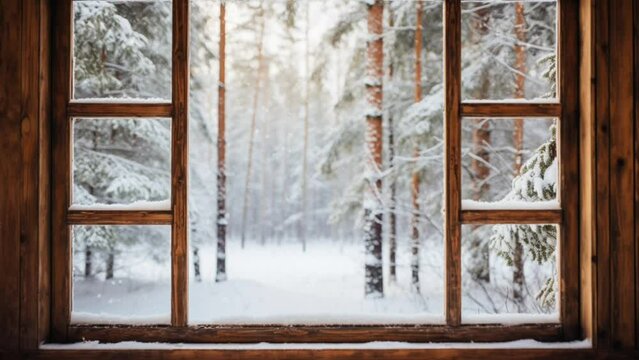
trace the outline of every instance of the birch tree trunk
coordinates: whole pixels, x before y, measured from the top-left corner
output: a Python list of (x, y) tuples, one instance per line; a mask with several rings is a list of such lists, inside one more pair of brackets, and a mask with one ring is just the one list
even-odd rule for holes
[[(525, 89), (526, 57), (525, 49), (523, 44), (526, 42), (526, 27), (524, 11), (525, 9), (523, 1), (515, 3), (515, 30), (517, 42), (515, 46), (515, 68), (518, 72), (515, 75), (515, 98), (525, 98)], [(513, 299), (520, 312), (525, 310), (524, 297), (524, 286), (525, 280), (523, 254), (523, 246), (520, 241), (516, 241), (513, 257)], [(513, 135), (513, 145), (515, 152), (515, 158), (513, 171), (515, 176), (519, 175), (523, 160), (522, 149), (523, 151), (524, 122), (521, 117), (515, 120)]]
[[(420, 292), (419, 275), (419, 261), (420, 243), (419, 224), (420, 208), (419, 204), (420, 190), (420, 177), (419, 170), (413, 171), (411, 182), (412, 214), (411, 224), (412, 228), (411, 237), (411, 283), (414, 290)], [(414, 86), (415, 94), (415, 103), (421, 101), (422, 95), (422, 66), (421, 59), (423, 31), (423, 5), (421, 1), (416, 1), (416, 21), (415, 44), (415, 82)], [(416, 163), (420, 155), (419, 145), (415, 145), (414, 152), (414, 156)]]
[(225, 2), (221, 0), (219, 12), (220, 30), (219, 37), (219, 70), (218, 93), (218, 118), (217, 159), (218, 163), (217, 182), (217, 247), (216, 270), (215, 282), (221, 282), (227, 280), (226, 269), (226, 230), (227, 226), (226, 207), (226, 149), (225, 126), (225, 102), (226, 98), (225, 87), (226, 83), (225, 78), (226, 46), (226, 15)]
[(367, 3), (368, 20), (367, 63), (367, 75), (366, 86), (368, 109), (366, 114), (367, 128), (366, 132), (367, 154), (366, 164), (367, 168), (367, 189), (365, 193), (363, 206), (364, 210), (365, 266), (365, 293), (367, 297), (383, 298), (382, 234), (382, 219), (383, 205), (381, 200), (382, 182), (381, 178), (382, 160), (382, 113), (383, 91), (383, 0), (374, 0)]
[(256, 73), (256, 80), (255, 89), (252, 106), (252, 116), (249, 139), (249, 147), (247, 157), (247, 169), (245, 181), (245, 187), (242, 212), (241, 233), (241, 247), (244, 248), (245, 244), (248, 209), (248, 205), (250, 192), (249, 186), (252, 172), (253, 152), (254, 141), (256, 125), (257, 109), (259, 101), (259, 96), (261, 84), (263, 61), (263, 46), (265, 23), (264, 15), (263, 12), (260, 16), (260, 28), (258, 38), (257, 52), (258, 66)]

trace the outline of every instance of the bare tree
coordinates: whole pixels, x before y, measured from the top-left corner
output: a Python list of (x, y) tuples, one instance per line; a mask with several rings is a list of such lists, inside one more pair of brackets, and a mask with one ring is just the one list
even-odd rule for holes
[(300, 240), (302, 244), (303, 251), (306, 251), (307, 217), (307, 201), (308, 193), (307, 195), (308, 157), (309, 108), (310, 85), (309, 66), (309, 60), (310, 56), (309, 49), (309, 32), (310, 22), (309, 13), (310, 1), (306, 1), (305, 10), (305, 74), (304, 121), (303, 148), (302, 181), (301, 180), (302, 188), (302, 204), (300, 226)]
[[(419, 257), (420, 245), (419, 222), (420, 208), (419, 204), (420, 186), (420, 177), (419, 168), (412, 173), (411, 184), (412, 212), (411, 225), (412, 229), (411, 236), (411, 283), (414, 290), (420, 292), (419, 271)], [(415, 44), (415, 82), (414, 86), (415, 94), (415, 103), (421, 101), (422, 95), (422, 65), (421, 60), (423, 32), (423, 3), (420, 1), (416, 1), (416, 21)], [(416, 160), (420, 157), (419, 145), (415, 145), (414, 152), (414, 156)]]
[[(391, 179), (389, 187), (390, 194), (389, 215), (389, 280), (392, 284), (397, 281), (396, 268), (397, 242), (397, 227), (396, 204), (396, 197), (397, 187), (395, 179)], [(389, 164), (392, 170), (395, 166), (395, 146), (394, 131), (393, 116), (392, 112), (389, 112), (388, 119), (388, 128)], [(389, 7), (389, 27), (391, 30), (394, 26), (394, 15), (391, 7)], [(388, 77), (392, 80), (394, 73), (393, 61), (390, 59), (389, 64)]]
[(259, 96), (261, 85), (263, 65), (264, 60), (263, 49), (265, 22), (263, 11), (263, 4), (261, 4), (259, 16), (260, 20), (258, 40), (257, 51), (257, 56), (258, 64), (256, 74), (256, 81), (254, 95), (252, 105), (252, 114), (249, 138), (249, 145), (247, 157), (247, 169), (245, 181), (245, 187), (242, 212), (241, 235), (241, 247), (244, 248), (246, 236), (246, 224), (248, 212), (248, 204), (250, 193), (249, 185), (252, 171), (254, 139), (255, 135), (257, 113), (257, 109), (259, 101)]
[(227, 277), (226, 272), (226, 230), (227, 226), (226, 207), (226, 167), (225, 163), (226, 159), (225, 118), (225, 104), (226, 96), (225, 89), (226, 83), (225, 79), (226, 45), (226, 12), (225, 1), (220, 1), (219, 18), (220, 25), (219, 42), (219, 70), (218, 93), (218, 114), (217, 155), (218, 159), (217, 184), (217, 248), (216, 271), (215, 282), (225, 281)]
[[(526, 42), (526, 25), (524, 12), (525, 8), (523, 2), (517, 2), (515, 5), (515, 31), (517, 42), (515, 46), (515, 68), (517, 71), (515, 74), (515, 98), (525, 98), (525, 89), (526, 57), (526, 52), (523, 44)], [(525, 280), (523, 254), (523, 247), (520, 241), (516, 241), (513, 257), (513, 299), (520, 311), (524, 311), (524, 286)], [(515, 158), (513, 170), (515, 176), (519, 175), (523, 160), (523, 153), (524, 121), (521, 117), (514, 120), (513, 141), (513, 145), (515, 152)]]

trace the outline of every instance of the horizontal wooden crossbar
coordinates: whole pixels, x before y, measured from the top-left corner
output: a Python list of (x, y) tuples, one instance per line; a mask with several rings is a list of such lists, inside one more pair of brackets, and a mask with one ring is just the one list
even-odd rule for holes
[(561, 105), (553, 103), (517, 103), (485, 102), (463, 102), (461, 106), (461, 117), (493, 117), (497, 118), (502, 117), (560, 117), (561, 113)]
[(162, 117), (171, 117), (173, 113), (173, 106), (169, 103), (96, 103), (74, 102), (70, 102), (67, 107), (68, 117), (149, 117), (153, 118)]

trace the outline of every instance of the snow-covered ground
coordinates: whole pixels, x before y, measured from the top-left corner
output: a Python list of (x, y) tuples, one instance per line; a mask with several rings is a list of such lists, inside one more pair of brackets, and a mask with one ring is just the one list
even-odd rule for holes
[[(227, 282), (214, 283), (215, 255), (214, 247), (209, 245), (200, 247), (202, 281), (196, 281), (190, 264), (189, 309), (189, 324), (204, 324), (443, 324), (444, 284), (443, 280), (444, 258), (441, 244), (425, 243), (421, 253), (421, 293), (417, 294), (410, 285), (409, 251), (407, 242), (401, 242), (398, 251), (398, 282), (390, 283), (388, 277), (388, 264), (385, 264), (385, 294), (383, 299), (365, 299), (364, 294), (363, 247), (357, 241), (347, 242), (327, 240), (310, 241), (304, 253), (299, 243), (289, 242), (260, 244), (248, 240), (245, 249), (241, 248), (237, 239), (229, 239), (227, 254)], [(73, 323), (167, 324), (170, 318), (170, 268), (168, 260), (153, 260), (147, 251), (133, 249), (121, 254), (116, 263), (115, 280), (104, 281), (100, 277), (85, 281), (80, 275), (74, 281)], [(557, 314), (509, 314), (513, 307), (508, 298), (499, 295), (508, 292), (509, 269), (497, 261), (493, 261), (491, 270), (494, 288), (470, 286), (466, 281), (463, 288), (473, 296), (464, 296), (464, 318), (466, 322), (501, 323), (557, 322)], [(527, 281), (532, 291), (543, 278), (546, 271), (527, 263)], [(499, 314), (486, 315), (486, 308), (495, 308)], [(76, 256), (79, 263), (82, 257)]]

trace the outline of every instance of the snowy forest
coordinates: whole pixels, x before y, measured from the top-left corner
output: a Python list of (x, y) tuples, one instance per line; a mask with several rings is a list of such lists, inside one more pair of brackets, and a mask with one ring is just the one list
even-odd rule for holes
[[(444, 106), (443, 1), (389, 0), (190, 0), (189, 177), (189, 324), (440, 324), (445, 322), (444, 201)], [(171, 102), (171, 1), (75, 0), (73, 8), (73, 95), (76, 102)], [(171, 226), (81, 226), (73, 226), (73, 323), (170, 324), (171, 280)], [(462, 0), (462, 100), (527, 101), (556, 102), (556, 1)], [(462, 225), (462, 320), (467, 323), (558, 322), (557, 248), (559, 228), (552, 224)], [(171, 119), (125, 118), (73, 118), (73, 169), (72, 210), (170, 210), (171, 193)], [(462, 120), (462, 206), (466, 209), (558, 209), (557, 118), (466, 118)]]

